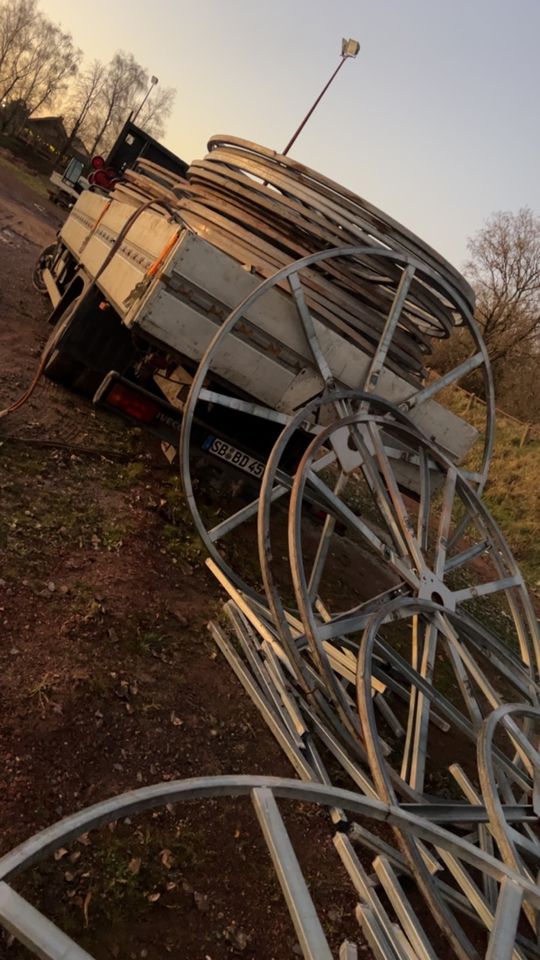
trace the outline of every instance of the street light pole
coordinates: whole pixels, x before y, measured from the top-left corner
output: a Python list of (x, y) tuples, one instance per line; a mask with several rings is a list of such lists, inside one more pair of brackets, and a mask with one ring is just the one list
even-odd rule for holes
[(132, 122), (134, 123), (142, 108), (146, 102), (154, 86), (158, 84), (158, 77), (152, 76), (150, 81), (150, 85), (134, 116), (133, 115)]
[(342, 44), (341, 59), (337, 67), (308, 112), (305, 116), (282, 152), (283, 155), (287, 155), (290, 149), (321, 100), (347, 59), (356, 57), (360, 48), (359, 42), (353, 39), (343, 39)]

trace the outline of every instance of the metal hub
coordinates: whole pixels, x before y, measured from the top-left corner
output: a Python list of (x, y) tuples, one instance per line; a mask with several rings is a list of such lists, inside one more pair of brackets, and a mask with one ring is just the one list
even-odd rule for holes
[(448, 611), (454, 612), (456, 608), (456, 603), (454, 593), (455, 592), (449, 589), (442, 579), (436, 576), (431, 570), (426, 567), (420, 573), (419, 581), (418, 598), (421, 600), (426, 600), (436, 604), (444, 608)]

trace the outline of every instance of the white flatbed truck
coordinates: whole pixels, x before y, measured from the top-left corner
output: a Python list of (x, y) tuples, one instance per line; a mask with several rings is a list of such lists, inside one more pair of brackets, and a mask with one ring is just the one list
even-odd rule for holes
[[(259, 285), (262, 278), (158, 208), (150, 206), (134, 215), (134, 205), (90, 191), (82, 192), (58, 234), (58, 243), (42, 265), (42, 278), (51, 299), (54, 346), (44, 372), (49, 378), (92, 395), (96, 401), (141, 423), (170, 443), (176, 439), (184, 402), (192, 376), (211, 339), (230, 311)], [(223, 392), (291, 415), (320, 390), (320, 379), (290, 295), (275, 287), (253, 305), (219, 352), (213, 367), (213, 383)], [(253, 417), (209, 403), (200, 425), (200, 445), (256, 477), (281, 425), (269, 421), (253, 430)], [(411, 411), (411, 417), (429, 437), (435, 437), (457, 462), (462, 461), (477, 438), (474, 428), (433, 399)], [(371, 358), (338, 332), (315, 318), (316, 332), (338, 385), (357, 389), (368, 369)], [(385, 367), (376, 392), (396, 405), (411, 395), (411, 384)]]

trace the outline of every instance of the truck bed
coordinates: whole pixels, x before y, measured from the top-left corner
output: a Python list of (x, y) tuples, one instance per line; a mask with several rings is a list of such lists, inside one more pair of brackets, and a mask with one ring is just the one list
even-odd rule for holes
[[(134, 333), (198, 363), (224, 318), (262, 282), (260, 276), (158, 210), (150, 208), (141, 213), (121, 243), (117, 252), (98, 280), (98, 286), (124, 322)], [(252, 306), (220, 350), (212, 369), (235, 389), (278, 411), (290, 414), (321, 391), (323, 384), (300, 325), (293, 300), (282, 290), (274, 288)], [(95, 277), (116, 239), (133, 212), (133, 206), (86, 191), (80, 198), (60, 232), (63, 241), (91, 278)], [(446, 448), (456, 462), (462, 461), (477, 438), (477, 430), (432, 399), (412, 411), (411, 418), (422, 431)], [(371, 358), (354, 343), (314, 315), (314, 323), (319, 341), (338, 385), (356, 389), (362, 384)], [(415, 392), (412, 384), (385, 367), (381, 375), (377, 393), (397, 405)], [(159, 269), (150, 282), (145, 281), (149, 270), (158, 261)]]

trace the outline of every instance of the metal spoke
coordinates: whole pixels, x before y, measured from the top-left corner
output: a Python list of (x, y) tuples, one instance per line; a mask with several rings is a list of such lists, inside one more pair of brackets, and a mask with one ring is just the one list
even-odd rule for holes
[(294, 271), (288, 278), (288, 283), (301, 320), (302, 325), (309, 347), (323, 381), (328, 387), (334, 384), (334, 378), (318, 339), (312, 317), (306, 303), (301, 282), (298, 273)]
[(199, 391), (199, 400), (221, 406), (265, 420), (285, 425), (290, 422), (290, 416), (268, 407), (252, 402), (240, 399), (236, 397), (218, 393), (218, 392), (204, 388)]
[(486, 953), (486, 960), (511, 960), (515, 952), (514, 944), (522, 905), (522, 891), (510, 879), (506, 878), (501, 883), (494, 921)]
[(431, 503), (431, 489), (430, 466), (428, 458), (425, 450), (422, 446), (419, 453), (420, 501), (417, 525), (417, 538), (420, 549), (425, 557), (426, 556), (429, 542), (429, 527)]
[(415, 267), (409, 264), (403, 271), (380, 339), (364, 382), (364, 390), (369, 393), (374, 391), (377, 385), (387, 358), (388, 351), (401, 315), (415, 272)]
[(411, 522), (396, 480), (395, 475), (386, 454), (379, 431), (374, 423), (369, 423), (368, 430), (374, 449), (376, 458), (387, 487), (394, 514), (395, 522), (407, 547), (408, 552), (417, 569), (422, 566), (422, 556), (415, 536), (415, 532)]
[(456, 603), (457, 604), (467, 600), (473, 599), (510, 589), (510, 588), (522, 585), (522, 578), (520, 574), (485, 583), (455, 591), (453, 595)]
[(407, 583), (414, 585), (418, 585), (418, 579), (415, 573), (404, 562), (402, 558), (393, 553), (390, 549), (365, 522), (360, 519), (345, 503), (337, 498), (318, 477), (316, 480), (312, 480), (313, 486), (316, 491), (332, 510), (336, 516), (350, 527), (374, 548), (379, 555), (391, 563)]
[(92, 960), (92, 957), (9, 886), (4, 882), (0, 882), (0, 923), (23, 944), (44, 960)]
[(273, 794), (269, 789), (262, 787), (253, 790), (251, 795), (254, 808), (294, 925), (305, 960), (332, 960), (332, 956), (317, 913)]
[(443, 577), (453, 570), (455, 570), (467, 564), (490, 549), (489, 541), (485, 539), (480, 542), (475, 544), (452, 557), (446, 559), (443, 575)]
[(401, 402), (400, 406), (405, 410), (409, 411), (425, 403), (431, 399), (444, 389), (462, 379), (485, 362), (485, 355), (481, 352), (477, 352), (473, 356), (456, 367), (443, 376), (435, 378), (430, 385), (419, 391), (411, 394), (408, 398)]
[[(309, 597), (313, 601), (317, 595), (319, 588), (320, 582), (331, 545), (331, 541), (335, 528), (335, 517), (331, 514), (327, 514), (313, 563), (308, 586)], [(344, 472), (341, 472), (338, 478), (333, 492), (335, 496), (339, 496), (344, 492), (347, 482), (347, 478)]]
[(457, 472), (453, 468), (448, 471), (443, 491), (442, 505), (440, 515), (440, 519), (436, 543), (435, 575), (442, 579), (444, 573), (449, 532), (456, 489)]

